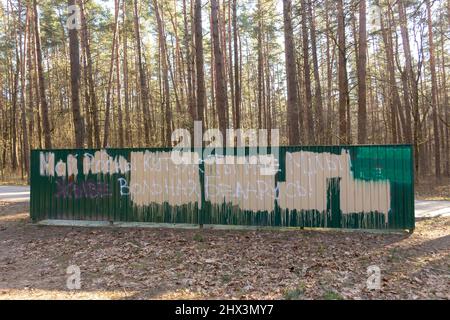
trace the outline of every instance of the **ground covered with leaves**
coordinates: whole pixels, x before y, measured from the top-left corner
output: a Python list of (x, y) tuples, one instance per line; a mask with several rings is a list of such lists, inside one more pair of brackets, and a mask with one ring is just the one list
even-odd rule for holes
[[(450, 299), (450, 219), (443, 217), (418, 221), (413, 235), (319, 230), (274, 230), (266, 231), (244, 230), (237, 231), (209, 230), (144, 229), (59, 227), (34, 225), (29, 221), (28, 204), (0, 203), (0, 299), (252, 299)], [(71, 265), (78, 265), (81, 271), (81, 290), (71, 291), (66, 288), (67, 268)], [(367, 267), (377, 265), (381, 271), (381, 286), (379, 290), (367, 290)]]

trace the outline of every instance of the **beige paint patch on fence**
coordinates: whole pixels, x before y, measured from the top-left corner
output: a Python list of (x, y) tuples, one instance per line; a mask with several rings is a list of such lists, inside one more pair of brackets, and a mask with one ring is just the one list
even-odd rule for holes
[(70, 154), (67, 158), (67, 173), (69, 177), (72, 176), (73, 176), (76, 178), (78, 174), (78, 168), (77, 157), (74, 156)]
[(104, 149), (100, 151), (96, 151), (94, 155), (87, 153), (84, 154), (83, 161), (83, 172), (86, 177), (89, 173), (96, 174), (100, 173), (105, 174), (126, 173), (130, 170), (128, 161), (122, 156), (116, 157), (115, 158), (109, 155)]
[(51, 152), (40, 152), (40, 175), (43, 176), (54, 176), (55, 174), (55, 154)]
[(56, 175), (58, 177), (74, 176), (75, 178), (78, 174), (77, 161), (76, 157), (70, 154), (67, 157), (67, 161), (65, 162), (62, 160), (58, 161), (55, 166), (55, 154), (52, 152), (40, 152), (40, 176), (50, 176), (54, 177)]
[(263, 175), (264, 169), (260, 164), (269, 162), (262, 160), (257, 157), (249, 160), (249, 157), (230, 156), (220, 157), (212, 157), (205, 161), (205, 200), (215, 204), (230, 203), (238, 207), (243, 210), (256, 211), (273, 211), (275, 203), (275, 175)]
[(275, 184), (275, 175), (261, 175), (261, 164), (251, 164), (246, 157), (247, 163), (243, 164), (243, 157), (228, 156), (220, 158), (214, 157), (205, 161), (205, 200), (215, 204), (231, 203), (243, 210), (255, 211), (273, 211), (275, 207), (276, 192), (278, 187), (278, 203), (281, 208), (293, 210), (316, 210), (322, 212), (327, 211), (327, 200), (328, 178), (340, 178), (340, 209), (345, 214), (352, 213), (377, 211), (385, 214), (387, 220), (390, 204), (390, 185), (388, 181), (366, 181), (354, 179), (351, 169), (351, 160), (348, 151), (343, 151), (340, 155), (328, 153), (302, 152), (286, 153), (286, 181)]
[[(105, 150), (95, 152), (93, 155), (86, 152), (83, 156), (83, 173), (86, 177), (89, 173), (96, 174), (110, 174), (110, 175), (118, 173), (124, 174), (130, 171), (129, 163), (123, 156), (113, 157), (109, 155)], [(78, 160), (76, 155), (70, 154), (67, 157), (66, 161), (60, 160), (55, 164), (55, 154), (52, 152), (40, 152), (40, 176), (56, 176), (60, 177), (73, 176), (76, 178), (78, 175)]]
[(281, 208), (301, 210), (317, 210), (322, 212), (327, 209), (327, 179), (332, 178), (340, 178), (340, 207), (343, 214), (362, 212), (370, 212), (377, 211), (385, 214), (387, 220), (390, 204), (390, 185), (388, 181), (366, 181), (354, 179), (351, 169), (351, 161), (349, 151), (344, 151), (339, 155), (328, 153), (318, 153), (302, 151), (301, 152), (289, 153), (286, 154), (286, 182), (279, 183), (279, 204)]
[(191, 153), (194, 160), (193, 164), (189, 164), (177, 165), (172, 161), (170, 152), (147, 152), (131, 152), (130, 191), (130, 196), (133, 203), (139, 206), (146, 206), (154, 203), (159, 204), (167, 203), (173, 206), (198, 203), (201, 207), (201, 193), (200, 180), (198, 166), (198, 153)]

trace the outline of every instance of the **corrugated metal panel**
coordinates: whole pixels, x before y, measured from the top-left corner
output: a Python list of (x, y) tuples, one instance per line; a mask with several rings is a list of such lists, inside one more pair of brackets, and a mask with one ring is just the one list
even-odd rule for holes
[[(266, 175), (260, 165), (244, 164), (222, 164), (212, 161), (223, 158), (213, 152), (211, 157), (193, 165), (175, 165), (170, 158), (170, 149), (47, 150), (33, 150), (31, 157), (31, 216), (34, 221), (46, 219), (96, 220), (136, 222), (243, 225), (297, 227), (357, 228), (378, 229), (414, 229), (414, 186), (412, 148), (409, 144), (386, 146), (336, 146), (280, 147), (278, 172), (274, 175)], [(237, 160), (239, 154), (236, 148), (230, 159)]]

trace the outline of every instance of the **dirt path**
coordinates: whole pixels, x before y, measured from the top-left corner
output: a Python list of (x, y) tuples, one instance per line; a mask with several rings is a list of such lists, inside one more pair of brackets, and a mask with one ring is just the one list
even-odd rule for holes
[[(6, 203), (0, 201), (0, 299), (194, 299), (201, 298), (284, 299), (340, 299), (450, 299), (450, 218), (440, 217), (418, 221), (415, 233), (411, 236), (404, 234), (374, 234), (357, 232), (321, 231), (240, 231), (151, 229), (85, 228), (37, 226), (29, 223), (27, 203)], [(66, 287), (66, 267), (74, 264), (80, 267), (81, 273), (81, 291), (69, 291)], [(381, 289), (371, 291), (366, 288), (367, 268), (375, 264), (381, 269)]]

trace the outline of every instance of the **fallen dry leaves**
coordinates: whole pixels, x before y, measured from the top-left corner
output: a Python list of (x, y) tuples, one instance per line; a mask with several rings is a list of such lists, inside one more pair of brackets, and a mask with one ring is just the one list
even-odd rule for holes
[[(247, 231), (101, 228), (56, 227), (32, 225), (27, 217), (28, 205), (0, 203), (0, 299), (265, 299), (450, 299), (450, 218), (438, 218), (418, 221), (414, 235), (312, 230), (295, 230)], [(66, 290), (66, 268), (74, 263), (81, 268), (81, 291)], [(378, 264), (382, 274), (381, 289), (372, 291), (366, 289), (367, 267)]]

